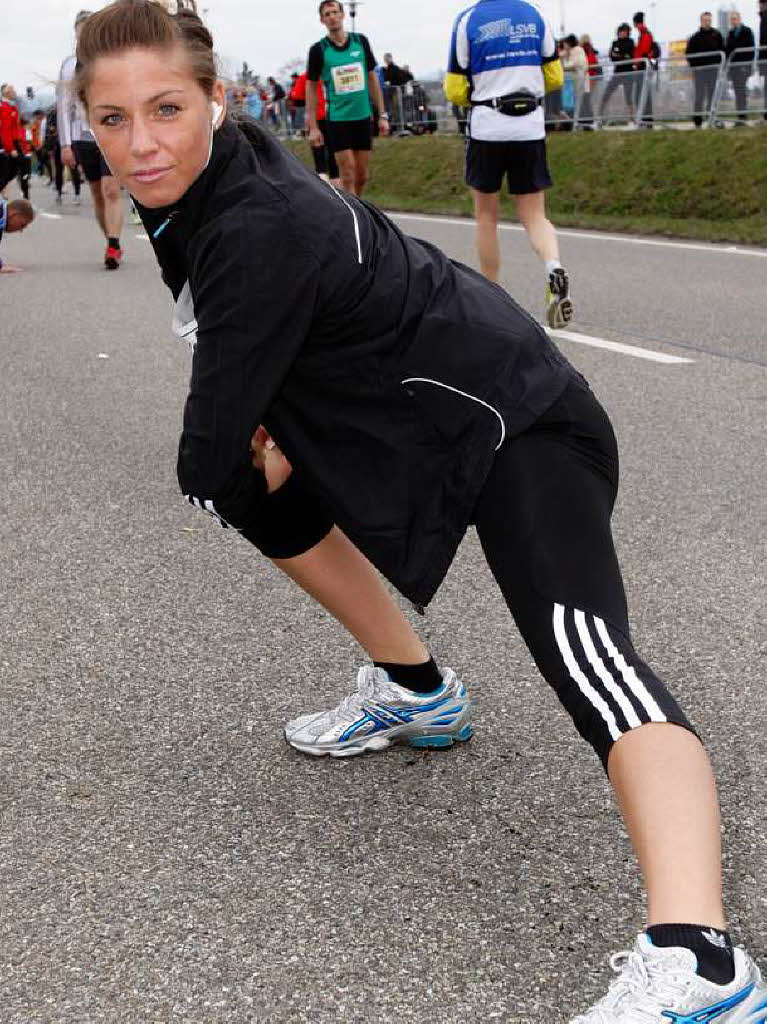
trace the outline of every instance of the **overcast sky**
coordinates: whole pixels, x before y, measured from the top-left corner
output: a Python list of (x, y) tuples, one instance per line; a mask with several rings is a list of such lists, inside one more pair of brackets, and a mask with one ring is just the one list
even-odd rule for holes
[[(293, 58), (305, 55), (310, 45), (322, 35), (315, 0), (200, 0), (220, 55), (238, 69), (244, 59), (258, 74), (269, 75)], [(39, 88), (45, 79), (55, 80), (62, 59), (73, 50), (73, 21), (78, 9), (89, 6), (86, 0), (1, 0), (3, 9), (0, 43), (0, 80), (13, 82), (20, 92), (29, 84)], [(398, 63), (409, 63), (415, 75), (425, 75), (444, 68), (452, 18), (469, 4), (464, 0), (367, 0), (358, 7), (357, 28), (369, 36), (378, 60), (387, 49), (392, 51)], [(619, 21), (629, 20), (637, 8), (615, 0), (545, 0), (541, 5), (558, 32), (563, 19), (566, 32), (590, 33), (599, 50), (605, 50)], [(683, 38), (696, 28), (702, 4), (696, 0), (629, 0), (637, 5), (644, 1), (648, 21), (660, 41)], [(757, 0), (746, 0), (740, 8), (747, 25), (758, 26)], [(714, 2), (713, 10), (733, 4)]]

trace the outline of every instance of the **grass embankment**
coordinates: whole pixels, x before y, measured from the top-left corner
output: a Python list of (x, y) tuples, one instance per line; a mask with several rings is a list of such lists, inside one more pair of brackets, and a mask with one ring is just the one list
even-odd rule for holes
[[(548, 144), (549, 160), (555, 187), (548, 193), (551, 218), (561, 226), (662, 235), (713, 241), (767, 245), (767, 125), (753, 130), (688, 132), (658, 130), (640, 133), (582, 133), (550, 136)], [(463, 143), (459, 137), (433, 136), (377, 141), (372, 167), (373, 175), (366, 197), (384, 209), (471, 216), (471, 202), (462, 181)], [(307, 163), (312, 163), (306, 142), (290, 145)], [(503, 202), (503, 218), (515, 220), (513, 202), (505, 195)]]

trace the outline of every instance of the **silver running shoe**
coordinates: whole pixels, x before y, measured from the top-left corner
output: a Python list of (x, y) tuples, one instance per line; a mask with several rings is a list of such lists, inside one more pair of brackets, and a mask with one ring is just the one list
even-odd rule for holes
[(764, 1024), (767, 1020), (767, 990), (758, 967), (741, 947), (734, 948), (735, 977), (729, 985), (720, 985), (710, 982), (696, 973), (697, 959), (692, 950), (676, 947), (662, 948), (654, 946), (646, 933), (638, 936), (633, 950), (615, 954), (610, 958), (611, 966), (618, 976), (612, 983), (607, 994), (586, 1013), (572, 1018), (570, 1024), (713, 1024)]
[(442, 686), (429, 695), (416, 694), (394, 683), (384, 670), (365, 665), (358, 672), (355, 691), (334, 709), (301, 716), (287, 723), (285, 730), (285, 738), (296, 750), (316, 756), (349, 757), (368, 751), (383, 751), (394, 741), (404, 741), (416, 748), (450, 748), (455, 741), (466, 741), (472, 737), (471, 702), (466, 688), (451, 669), (442, 669)]
[(546, 291), (547, 320), (551, 329), (561, 329), (567, 326), (573, 320), (574, 308), (569, 289), (569, 278), (566, 271), (562, 268), (557, 268), (550, 273)]

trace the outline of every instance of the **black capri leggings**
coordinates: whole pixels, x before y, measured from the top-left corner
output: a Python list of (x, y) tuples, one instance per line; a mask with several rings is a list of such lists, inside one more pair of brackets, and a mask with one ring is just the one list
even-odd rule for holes
[[(673, 697), (634, 649), (630, 636), (625, 593), (609, 524), (618, 488), (618, 450), (610, 420), (584, 381), (574, 378), (558, 401), (529, 430), (507, 442), (499, 452), (475, 509), (474, 521), (487, 561), (518, 627), (540, 671), (556, 693), (581, 735), (593, 746), (605, 769), (612, 746), (626, 732), (648, 722), (670, 722), (694, 731)], [(333, 523), (329, 512), (303, 492), (301, 482), (292, 478), (270, 498), (273, 513), (263, 520), (259, 538), (249, 537), (270, 557), (289, 557), (310, 549), (328, 533)]]

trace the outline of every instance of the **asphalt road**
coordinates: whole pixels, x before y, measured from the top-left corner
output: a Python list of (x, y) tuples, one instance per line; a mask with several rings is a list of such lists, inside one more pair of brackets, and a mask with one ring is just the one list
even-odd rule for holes
[[(170, 305), (147, 241), (125, 228), (126, 264), (115, 274), (101, 270), (102, 245), (88, 206), (55, 208), (47, 189), (34, 190), (42, 215), (24, 236), (5, 237), (1, 254), (26, 272), (0, 278), (0, 475), (5, 491), (0, 528), (0, 1022), (6, 1024), (289, 1022), (563, 1022), (605, 991), (608, 953), (628, 947), (644, 920), (635, 864), (599, 765), (535, 671), (470, 535), (422, 627), (439, 659), (461, 671), (476, 696), (476, 738), (458, 750), (422, 755), (403, 747), (346, 762), (305, 758), (284, 745), (281, 723), (296, 713), (334, 703), (349, 690), (361, 656), (354, 643), (249, 547), (183, 505), (177, 492), (174, 457), (190, 357), (169, 333)], [(622, 449), (622, 487), (615, 523), (638, 647), (670, 685), (707, 741), (720, 779), (724, 812), (727, 904), (734, 936), (761, 957), (767, 948), (767, 713), (765, 709), (765, 480), (767, 476), (767, 329), (763, 326), (767, 258), (711, 246), (676, 247), (568, 233), (561, 239), (579, 307), (577, 333), (691, 361), (670, 363), (562, 339), (562, 348), (588, 378), (613, 417)], [(503, 233), (504, 285), (532, 310), (540, 313), (541, 272), (519, 231)], [(468, 226), (408, 219), (402, 225), (472, 263)]]

